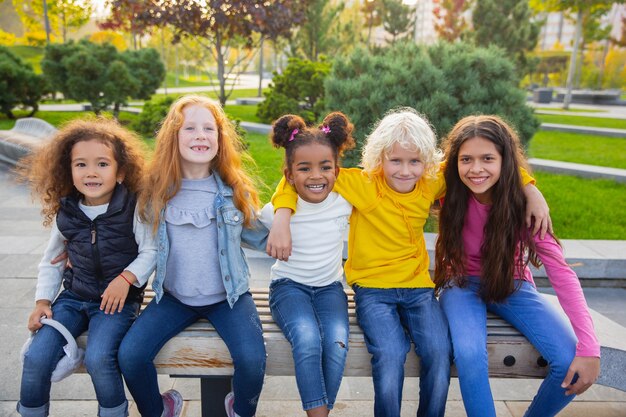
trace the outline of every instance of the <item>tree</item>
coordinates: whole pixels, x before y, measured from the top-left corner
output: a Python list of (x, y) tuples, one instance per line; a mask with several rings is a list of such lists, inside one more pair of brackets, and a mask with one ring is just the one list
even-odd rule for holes
[[(260, 41), (261, 37), (272, 39), (282, 36), (290, 36), (291, 30), (301, 24), (304, 16), (303, 9), (307, 5), (307, 0), (277, 0), (270, 2), (262, 0), (209, 0), (205, 1), (195, 0), (160, 0), (147, 3), (145, 12), (133, 14), (133, 20), (148, 26), (170, 25), (175, 31), (174, 43), (182, 37), (194, 37), (213, 57), (217, 64), (217, 77), (219, 84), (219, 101), (223, 106), (233, 90), (226, 92), (226, 80), (238, 65), (248, 57), (244, 56), (227, 64), (226, 54), (232, 46), (243, 45), (252, 50)], [(113, 7), (125, 0), (110, 0)]]
[(132, 0), (106, 0), (106, 3), (110, 10), (110, 15), (104, 20), (98, 23), (99, 28), (103, 30), (120, 30), (127, 33), (130, 33), (132, 41), (133, 49), (138, 49), (141, 37), (149, 32), (150, 25), (146, 22), (135, 18), (136, 16), (146, 12), (148, 7), (147, 2)]
[(382, 0), (366, 0), (363, 5), (361, 9), (362, 13), (363, 13), (365, 22), (364, 23), (368, 28), (368, 33), (366, 42), (369, 49), (371, 45), (371, 35), (373, 27), (376, 27), (382, 25), (382, 13), (383, 5)]
[(527, 53), (535, 48), (540, 30), (539, 24), (532, 21), (532, 12), (528, 4), (528, 0), (478, 0), (472, 13), (472, 20), (474, 31), (474, 39), (477, 45), (486, 47), (490, 45), (496, 45), (504, 49), (510, 58), (516, 63), (518, 75), (521, 76), (530, 70), (530, 64)]
[(374, 53), (358, 48), (350, 57), (334, 61), (332, 70), (325, 82), (325, 105), (327, 110), (340, 109), (349, 116), (356, 128), (357, 149), (350, 151), (344, 160), (347, 165), (356, 165), (360, 158), (360, 150), (365, 136), (376, 120), (380, 119), (388, 110), (402, 106), (410, 106), (423, 113), (434, 126), (438, 137), (444, 137), (458, 120), (467, 115), (478, 114), (496, 114), (503, 117), (516, 127), (523, 142), (527, 143), (537, 129), (539, 124), (526, 104), (526, 94), (518, 86), (518, 80), (512, 64), (497, 47), (481, 48), (462, 42), (452, 44), (443, 42), (430, 46), (419, 47), (411, 42), (400, 42), (393, 46)]
[(8, 49), (5, 47), (0, 46), (0, 111), (11, 119), (16, 118), (11, 111), (17, 106), (23, 106), (30, 107), (31, 111), (28, 116), (29, 117), (36, 113), (38, 109), (38, 102), (46, 92), (46, 87), (45, 80), (39, 75), (35, 74), (31, 66), (23, 62)]
[(530, 5), (536, 10), (550, 12), (564, 12), (576, 15), (576, 28), (574, 38), (574, 42), (570, 62), (566, 86), (566, 93), (563, 102), (563, 108), (568, 110), (570, 105), (573, 86), (574, 75), (576, 72), (577, 63), (576, 58), (583, 31), (583, 18), (586, 11), (589, 11), (596, 7), (609, 5), (614, 3), (623, 4), (626, 0), (534, 0), (530, 0)]
[(319, 55), (332, 53), (337, 47), (338, 36), (341, 23), (338, 18), (344, 7), (342, 2), (335, 5), (328, 0), (311, 0), (305, 9), (305, 17), (304, 22), (297, 31), (294, 40), (295, 45), (298, 51), (301, 51), (304, 58), (314, 61), (318, 60)]
[(385, 31), (392, 35), (391, 43), (394, 44), (396, 40), (403, 37), (412, 32), (415, 19), (415, 8), (407, 5), (403, 4), (402, 0), (383, 0), (383, 10), (382, 21)]
[(149, 99), (164, 78), (165, 70), (157, 52), (150, 48), (137, 51), (118, 52), (111, 44), (100, 45), (83, 40), (78, 43), (72, 41), (62, 45), (51, 45), (47, 47), (41, 65), (44, 75), (54, 90), (61, 91), (66, 98), (90, 103), (93, 111), (98, 114), (109, 106), (113, 106), (113, 113), (116, 118), (121, 106), (127, 103), (128, 98)]
[(288, 113), (301, 115), (307, 123), (314, 123), (319, 119), (324, 109), (324, 82), (330, 70), (330, 64), (324, 59), (316, 62), (292, 57), (282, 74), (275, 73), (265, 100), (258, 105), (257, 115), (263, 121), (269, 124), (282, 115)]
[(80, 28), (88, 22), (93, 11), (93, 7), (89, 1), (81, 0), (57, 0), (53, 1), (35, 0), (20, 1), (14, 0), (16, 10), (20, 16), (22, 22), (29, 32), (36, 32), (42, 29), (42, 25), (45, 25), (45, 19), (49, 22), (50, 30), (54, 32), (61, 38), (63, 42), (67, 42), (67, 34), (69, 30)]
[(449, 41), (455, 41), (461, 38), (461, 36), (468, 28), (468, 23), (463, 15), (469, 8), (471, 4), (471, 0), (441, 0), (440, 6), (436, 6), (433, 11), (433, 13), (436, 19), (434, 27), (440, 38)]

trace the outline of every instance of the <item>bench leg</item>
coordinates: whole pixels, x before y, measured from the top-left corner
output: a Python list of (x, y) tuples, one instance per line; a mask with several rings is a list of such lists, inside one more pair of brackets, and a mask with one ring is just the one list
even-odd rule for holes
[(224, 405), (224, 398), (231, 390), (231, 381), (232, 377), (228, 376), (209, 376), (201, 378), (201, 412), (202, 417), (227, 417)]

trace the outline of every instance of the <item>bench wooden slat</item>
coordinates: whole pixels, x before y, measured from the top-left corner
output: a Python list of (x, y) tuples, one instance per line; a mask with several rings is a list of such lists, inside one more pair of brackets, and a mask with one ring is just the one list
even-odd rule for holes
[[(155, 365), (159, 373), (180, 376), (205, 376), (232, 375), (233, 369), (229, 352), (224, 343), (210, 323), (203, 319), (188, 327), (167, 343), (155, 358)], [(493, 314), (488, 314), (487, 326), (490, 375), (500, 377), (513, 377), (517, 378), (542, 377), (546, 375), (547, 367), (538, 366), (539, 354), (526, 338), (504, 320)], [(268, 301), (269, 293), (268, 287), (250, 290), (260, 315), (268, 357), (266, 371), (267, 375), (294, 375), (294, 368), (290, 344), (284, 337), (280, 329), (272, 319)], [(371, 376), (370, 355), (367, 350), (362, 332), (356, 321), (353, 292), (347, 288), (350, 327), (349, 350), (344, 376)], [(419, 363), (412, 347), (407, 357), (405, 368), (405, 376), (415, 377), (419, 375)], [(142, 307), (143, 309), (154, 296), (154, 292), (148, 288)], [(506, 367), (503, 359), (508, 356), (515, 357), (515, 365)], [(84, 346), (86, 335), (80, 337), (78, 342)], [(456, 371), (453, 366), (452, 373), (456, 376)]]

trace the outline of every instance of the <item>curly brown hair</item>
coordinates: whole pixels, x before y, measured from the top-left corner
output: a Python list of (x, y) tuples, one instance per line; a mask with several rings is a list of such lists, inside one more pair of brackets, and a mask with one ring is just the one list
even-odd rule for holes
[(35, 152), (25, 157), (18, 162), (16, 171), (21, 178), (28, 183), (34, 196), (38, 196), (42, 204), (43, 226), (49, 226), (60, 208), (60, 199), (72, 195), (80, 196), (73, 184), (71, 165), (71, 151), (76, 143), (84, 141), (96, 140), (111, 148), (119, 170), (123, 170), (124, 174), (123, 183), (130, 192), (137, 193), (141, 183), (144, 165), (144, 148), (143, 143), (136, 134), (121, 126), (117, 121), (102, 117), (90, 117), (70, 121), (63, 126), (48, 143)]

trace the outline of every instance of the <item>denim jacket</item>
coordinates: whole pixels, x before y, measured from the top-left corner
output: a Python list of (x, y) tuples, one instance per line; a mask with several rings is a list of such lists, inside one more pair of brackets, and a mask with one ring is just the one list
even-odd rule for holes
[[(242, 242), (253, 249), (265, 251), (269, 230), (256, 219), (252, 228), (243, 227), (244, 214), (235, 207), (233, 200), (233, 189), (224, 183), (218, 174), (214, 172), (218, 190), (214, 200), (217, 224), (219, 262), (223, 283), (226, 290), (228, 302), (232, 309), (239, 296), (249, 290), (249, 281), (250, 273), (245, 255), (241, 247)], [(169, 250), (169, 243), (164, 213), (163, 209), (160, 217), (160, 221), (157, 234), (158, 246), (156, 273), (152, 286), (155, 293), (155, 299), (158, 304), (164, 293), (163, 287)]]

